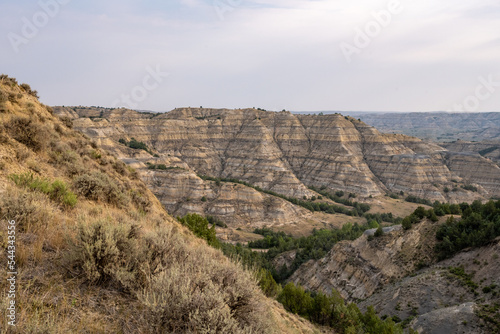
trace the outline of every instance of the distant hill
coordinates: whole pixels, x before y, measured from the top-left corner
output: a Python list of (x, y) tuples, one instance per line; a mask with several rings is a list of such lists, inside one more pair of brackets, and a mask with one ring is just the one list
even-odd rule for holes
[(392, 113), (379, 113), (347, 112), (346, 114), (359, 119), (383, 132), (398, 133), (441, 142), (447, 142), (459, 139), (469, 141), (500, 140), (500, 112), (476, 113), (457, 113), (435, 112)]
[[(478, 154), (456, 154), (436, 145), (403, 135), (382, 134), (376, 129), (357, 119), (339, 114), (319, 116), (295, 115), (288, 112), (270, 112), (253, 109), (235, 109), (179, 108), (165, 114), (140, 113), (127, 109), (103, 110), (55, 107), (55, 113), (73, 118), (74, 127), (88, 135), (119, 156), (136, 159), (134, 168), (147, 168), (148, 173), (154, 174), (144, 163), (164, 164), (171, 174), (180, 180), (192, 179), (193, 188), (179, 187), (177, 194), (171, 185), (168, 193), (161, 187), (157, 195), (171, 212), (179, 210), (179, 197), (188, 198), (185, 207), (192, 211), (195, 205), (194, 199), (205, 196), (208, 200), (216, 195), (197, 175), (240, 180), (269, 191), (296, 198), (317, 196), (308, 187), (324, 187), (325, 191), (351, 193), (366, 199), (392, 193), (418, 196), (432, 200), (459, 202), (472, 200), (479, 195), (486, 197), (499, 196), (500, 172), (497, 166)], [(133, 138), (151, 148), (151, 152), (123, 151), (129, 148), (119, 140), (127, 142)], [(210, 214), (223, 216), (228, 214), (224, 204), (216, 209), (204, 202), (195, 206), (210, 209)], [(471, 194), (458, 186), (473, 184), (479, 186), (479, 193)], [(476, 166), (475, 173), (470, 172), (470, 165)], [(151, 177), (152, 184), (159, 181), (157, 177)], [(168, 174), (161, 171), (162, 177)]]

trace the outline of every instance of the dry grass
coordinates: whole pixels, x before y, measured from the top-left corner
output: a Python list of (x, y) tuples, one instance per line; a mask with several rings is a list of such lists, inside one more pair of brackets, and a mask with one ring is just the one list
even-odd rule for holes
[[(18, 327), (6, 329), (7, 286), (6, 271), (0, 269), (0, 333), (216, 333), (272, 333), (276, 330), (272, 318), (264, 307), (266, 301), (252, 276), (198, 239), (168, 216), (158, 201), (137, 178), (137, 174), (127, 168), (82, 135), (72, 131), (31, 95), (9, 78), (0, 76), (0, 92), (8, 98), (0, 103), (6, 112), (0, 113), (0, 124), (9, 124), (19, 131), (1, 131), (0, 156), (5, 165), (0, 171), (0, 263), (6, 263), (7, 220), (15, 219), (17, 223), (16, 240), (18, 272), (16, 305)], [(80, 195), (74, 208), (67, 208), (36, 187), (17, 185), (7, 175), (27, 173), (30, 169), (51, 183), (58, 178), (65, 184), (74, 184)], [(77, 164), (86, 171), (76, 169)]]

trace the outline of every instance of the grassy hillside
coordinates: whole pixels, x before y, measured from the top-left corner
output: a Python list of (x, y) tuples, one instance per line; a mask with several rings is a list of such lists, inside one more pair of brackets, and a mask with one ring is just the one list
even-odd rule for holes
[[(70, 332), (117, 333), (312, 333), (317, 331), (310, 324), (287, 313), (261, 293), (252, 274), (231, 262), (221, 253), (195, 237), (166, 213), (159, 202), (138, 178), (135, 171), (101, 149), (87, 137), (71, 129), (71, 121), (54, 117), (50, 108), (39, 103), (35, 92), (27, 85), (18, 85), (15, 79), (2, 75), (0, 79), (0, 241), (1, 252), (0, 289), (0, 333), (66, 333)], [(8, 261), (15, 261), (15, 265), (7, 271), (16, 271), (15, 298), (8, 298), (10, 287), (6, 268)], [(13, 299), (16, 307), (15, 327), (8, 325), (8, 307)], [(15, 241), (12, 235), (10, 225), (15, 226)]]

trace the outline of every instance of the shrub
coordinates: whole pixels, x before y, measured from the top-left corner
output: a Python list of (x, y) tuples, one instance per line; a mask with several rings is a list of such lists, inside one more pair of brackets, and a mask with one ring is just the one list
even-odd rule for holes
[(185, 258), (180, 258), (175, 255), (168, 260), (168, 268), (152, 278), (148, 287), (139, 293), (139, 299), (145, 306), (148, 312), (150, 323), (155, 332), (170, 333), (257, 333), (272, 332), (268, 322), (269, 317), (259, 303), (257, 297), (260, 293), (249, 273), (237, 271), (234, 265), (217, 263), (210, 254), (199, 249), (187, 253)]
[(429, 209), (427, 213), (427, 218), (433, 222), (437, 222), (439, 220), (434, 210), (433, 209)]
[(152, 205), (152, 204), (148, 197), (144, 194), (139, 191), (135, 190), (131, 190), (130, 192), (130, 196), (133, 202), (137, 208), (144, 212), (149, 212)]
[(281, 290), (281, 285), (277, 284), (269, 270), (262, 268), (257, 272), (257, 278), (259, 282), (259, 285), (264, 294), (269, 297), (274, 298), (275, 298), (280, 294)]
[(215, 224), (210, 228), (208, 227), (209, 223), (207, 219), (197, 214), (188, 214), (181, 218), (177, 218), (179, 222), (186, 226), (198, 237), (207, 241), (208, 244), (214, 247), (219, 248), (220, 244), (216, 236), (215, 228)]
[(472, 185), (463, 185), (462, 187), (463, 189), (475, 192), (479, 191), (478, 190), (478, 188)]
[(427, 214), (427, 212), (424, 207), (420, 206), (412, 213), (420, 219), (423, 219)]
[(106, 174), (99, 172), (93, 172), (89, 174), (84, 174), (76, 177), (73, 182), (73, 186), (77, 193), (91, 200), (107, 202), (118, 207), (123, 207), (127, 205), (130, 199), (124, 194), (120, 186)]
[(8, 96), (4, 91), (0, 90), (0, 103), (4, 103), (4, 102), (8, 101)]
[(405, 217), (402, 222), (402, 225), (403, 229), (407, 230), (411, 229), (412, 223), (410, 218), (409, 217)]
[(24, 90), (27, 94), (31, 95), (36, 98), (38, 99), (39, 98), (38, 93), (36, 90), (32, 90), (29, 84), (24, 83), (20, 85), (20, 88)]
[(24, 232), (33, 227), (45, 226), (52, 218), (51, 214), (46, 202), (47, 200), (45, 196), (40, 193), (28, 192), (16, 190), (17, 191), (8, 191), (4, 196), (0, 196), (0, 219), (5, 220), (15, 220), (17, 228), (19, 232)]
[(375, 237), (379, 237), (383, 235), (384, 234), (383, 230), (381, 226), (379, 226), (374, 234)]
[(16, 116), (9, 121), (6, 126), (12, 138), (23, 144), (28, 147), (35, 151), (41, 151), (44, 147), (47, 140), (50, 136), (48, 132), (42, 127), (40, 123), (34, 122), (32, 119), (24, 117)]
[(117, 173), (124, 176), (129, 174), (128, 173), (128, 172), (126, 164), (122, 161), (118, 160), (116, 160), (113, 165), (113, 167)]
[(147, 320), (149, 332), (156, 333), (262, 333), (271, 331), (269, 316), (261, 305), (261, 295), (251, 274), (243, 271), (223, 257), (219, 252), (185, 242), (178, 233), (172, 233), (172, 229), (164, 228), (143, 233), (133, 225), (121, 223), (117, 226), (110, 221), (98, 221), (86, 226), (81, 226), (75, 241), (65, 259), (69, 273), (73, 276), (82, 276), (88, 284), (96, 284), (116, 289), (137, 299), (142, 305), (137, 310), (139, 317)]
[(435, 248), (440, 260), (449, 257), (455, 253), (467, 247), (478, 247), (486, 244), (496, 237), (500, 235), (500, 201), (495, 202), (491, 201), (483, 205), (480, 202), (475, 205), (474, 204), (469, 207), (463, 206), (462, 219), (457, 221), (451, 217), (447, 220), (446, 224), (441, 225), (436, 233), (436, 237), (439, 241)]
[(209, 215), (207, 215), (206, 218), (209, 224), (212, 224), (223, 228), (227, 228), (228, 227), (226, 223), (225, 223), (219, 219), (213, 216)]
[(66, 116), (61, 116), (63, 117), (60, 117), (61, 122), (68, 128), (73, 128), (73, 123), (72, 119)]
[(306, 292), (300, 285), (296, 286), (290, 281), (283, 289), (277, 299), (285, 308), (287, 311), (304, 316), (307, 316), (312, 306), (313, 300), (309, 293)]
[(144, 255), (139, 252), (140, 248), (137, 242), (138, 236), (138, 227), (131, 225), (121, 224), (114, 227), (112, 223), (104, 221), (98, 221), (87, 226), (80, 226), (76, 239), (72, 245), (70, 251), (65, 259), (68, 264), (70, 269), (77, 272), (82, 275), (88, 283), (94, 284), (115, 286), (120, 289), (137, 289), (145, 286), (145, 280), (144, 273), (141, 267), (148, 265), (142, 261)]

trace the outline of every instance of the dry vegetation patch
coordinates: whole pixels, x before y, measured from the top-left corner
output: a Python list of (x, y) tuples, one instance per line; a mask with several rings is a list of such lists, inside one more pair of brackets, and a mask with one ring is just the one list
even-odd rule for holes
[[(275, 333), (274, 322), (264, 306), (266, 300), (252, 275), (227, 259), (220, 251), (210, 248), (167, 215), (158, 201), (137, 178), (137, 174), (111, 155), (101, 150), (85, 136), (71, 130), (68, 122), (54, 117), (49, 109), (37, 102), (34, 94), (28, 86), (19, 87), (11, 78), (0, 76), (0, 137), (0, 236), (0, 263), (6, 263), (7, 220), (15, 220), (17, 225), (16, 239), (17, 285), (17, 326), (13, 333), (69, 333), (73, 332), (110, 333)], [(0, 333), (6, 333), (6, 273), (0, 270)]]

